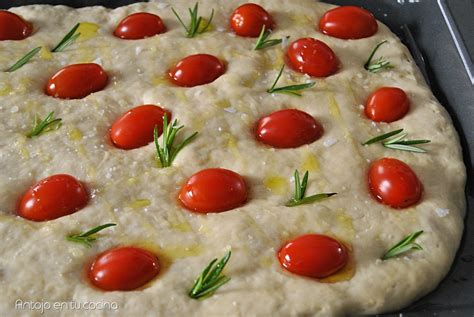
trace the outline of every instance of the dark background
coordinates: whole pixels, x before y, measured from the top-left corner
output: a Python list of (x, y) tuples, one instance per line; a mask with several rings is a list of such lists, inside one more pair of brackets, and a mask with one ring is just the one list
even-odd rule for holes
[[(471, 83), (436, 0), (419, 0), (415, 2), (408, 0), (325, 0), (325, 2), (341, 5), (358, 5), (372, 11), (376, 17), (387, 25), (408, 44), (407, 39), (400, 26), (407, 24), (425, 60), (428, 78), (435, 95), (449, 112), (460, 136), (464, 154), (464, 159), (468, 173), (468, 183), (466, 189), (466, 196), (468, 204), (466, 219), (466, 228), (461, 246), (455, 261), (448, 275), (435, 291), (400, 312), (405, 316), (474, 316), (474, 214), (474, 180), (472, 159), (474, 155), (474, 87)], [(474, 55), (474, 0), (439, 0), (446, 2), (454, 18), (455, 26), (460, 31), (469, 52)], [(109, 7), (118, 7), (139, 1), (115, 0), (82, 0), (14, 0), (10, 1), (0, 0), (0, 8), (5, 9), (10, 7), (31, 4), (64, 4), (74, 7), (101, 5)], [(416, 58), (413, 47), (409, 45)]]

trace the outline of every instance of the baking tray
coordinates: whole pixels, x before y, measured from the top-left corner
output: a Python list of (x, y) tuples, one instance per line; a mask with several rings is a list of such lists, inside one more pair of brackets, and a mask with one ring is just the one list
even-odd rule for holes
[[(474, 130), (472, 124), (474, 120), (474, 88), (465, 62), (470, 56), (473, 32), (462, 33), (460, 26), (468, 30), (474, 29), (474, 0), (325, 0), (324, 2), (340, 5), (358, 5), (371, 11), (381, 21), (386, 24), (407, 44), (426, 77), (435, 95), (448, 111), (460, 136), (468, 178), (466, 189), (467, 209), (464, 236), (458, 253), (451, 269), (447, 276), (434, 291), (401, 311), (383, 316), (465, 316), (474, 316), (474, 213), (474, 180), (472, 159), (474, 155)], [(139, 1), (118, 0), (12, 0), (10, 1), (0, 1), (0, 9), (31, 4), (60, 4), (77, 7), (101, 5), (112, 8), (130, 4)]]

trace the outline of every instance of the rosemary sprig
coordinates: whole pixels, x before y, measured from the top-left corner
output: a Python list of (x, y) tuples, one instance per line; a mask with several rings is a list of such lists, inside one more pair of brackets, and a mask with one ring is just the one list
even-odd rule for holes
[[(268, 39), (271, 33), (271, 31), (267, 31), (265, 30), (266, 26), (264, 25), (263, 25), (259, 36), (255, 45), (254, 50), (259, 50), (274, 46), (279, 44), (283, 42), (283, 38), (277, 39)], [(289, 37), (290, 36), (285, 37), (288, 39)]]
[(195, 138), (198, 132), (194, 132), (193, 134), (189, 136), (183, 141), (176, 146), (174, 146), (174, 141), (177, 134), (184, 126), (178, 126), (178, 121), (174, 120), (172, 124), (168, 126), (168, 119), (165, 114), (163, 117), (163, 135), (162, 146), (159, 145), (158, 138), (158, 128), (159, 127), (155, 126), (154, 133), (154, 142), (156, 147), (157, 155), (162, 167), (169, 167), (179, 152)]
[(375, 73), (385, 69), (390, 69), (394, 67), (393, 65), (382, 56), (377, 59), (378, 60), (372, 61), (374, 57), (374, 56), (378, 49), (384, 44), (388, 42), (389, 41), (385, 40), (376, 45), (376, 46), (371, 53), (367, 61), (364, 65), (364, 67), (367, 71)]
[[(397, 150), (420, 153), (427, 153), (424, 149), (414, 146), (415, 145), (430, 143), (431, 140), (422, 139), (416, 140), (403, 140), (407, 135), (407, 133), (403, 133), (397, 136), (382, 143), (384, 147)], [(404, 129), (398, 129), (379, 136), (373, 138), (361, 144), (367, 145), (382, 141), (401, 133)]]
[(23, 66), (41, 50), (41, 47), (36, 47), (21, 58), (14, 64), (7, 69), (6, 72), (13, 72), (17, 70)]
[(116, 224), (112, 223), (106, 223), (108, 224), (101, 225), (93, 228), (87, 231), (77, 234), (67, 236), (66, 239), (68, 241), (82, 244), (88, 247), (91, 247), (93, 242), (94, 242), (98, 239), (93, 235), (100, 231), (109, 227), (116, 226)]
[(332, 196), (338, 193), (322, 193), (309, 196), (305, 197), (308, 180), (309, 174), (308, 170), (305, 173), (301, 183), (298, 170), (295, 170), (294, 174), (295, 186), (295, 192), (294, 197), (287, 202), (285, 206), (292, 207), (305, 204), (309, 204)]
[(315, 82), (311, 82), (303, 84), (292, 85), (280, 87), (275, 87), (279, 80), (283, 72), (285, 65), (282, 65), (276, 79), (270, 89), (267, 90), (268, 93), (279, 93), (291, 95), (296, 96), (301, 96), (301, 94), (299, 91), (313, 87), (315, 84)]
[(54, 118), (54, 112), (50, 112), (46, 117), (46, 118), (42, 120), (36, 115), (35, 116), (32, 130), (26, 135), (28, 138), (32, 138), (40, 135), (47, 132), (59, 129), (61, 127), (62, 123), (62, 119), (60, 118)]
[[(189, 8), (188, 9), (190, 16), (190, 21), (188, 27), (174, 9), (172, 8), (173, 13), (177, 18), (180, 23), (184, 28), (186, 32), (186, 37), (191, 38), (195, 37), (197, 34), (201, 34), (207, 31), (212, 21), (214, 14), (214, 9), (212, 9), (211, 14), (207, 22), (200, 16), (198, 18), (198, 3), (197, 1), (193, 9)], [(201, 28), (201, 22), (205, 22), (206, 24)]]
[(230, 277), (221, 274), (225, 266), (229, 260), (231, 256), (231, 251), (229, 250), (219, 262), (215, 266), (213, 265), (217, 262), (217, 258), (213, 259), (196, 279), (192, 288), (188, 293), (189, 296), (194, 299), (199, 299), (204, 298), (210, 296), (220, 287), (229, 281), (230, 281)]
[(54, 53), (63, 51), (64, 49), (73, 44), (76, 39), (82, 34), (78, 33), (75, 33), (79, 27), (81, 23), (77, 23), (64, 37), (64, 38), (50, 51)]
[(401, 241), (396, 244), (384, 253), (384, 254), (381, 258), (382, 260), (386, 260), (392, 258), (409, 251), (412, 250), (422, 250), (423, 248), (418, 244), (414, 242), (423, 232), (422, 230), (410, 234), (402, 239)]

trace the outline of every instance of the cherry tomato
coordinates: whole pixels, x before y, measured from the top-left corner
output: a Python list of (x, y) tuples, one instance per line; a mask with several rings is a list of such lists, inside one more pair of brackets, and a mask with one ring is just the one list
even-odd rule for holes
[(368, 180), (369, 188), (373, 196), (380, 202), (395, 208), (404, 208), (409, 207), (419, 202), (422, 196), (423, 186), (414, 172), (408, 165), (403, 162), (393, 158), (382, 158), (372, 163), (369, 169), (368, 176)]
[(213, 55), (205, 54), (197, 54), (195, 55), (187, 56), (177, 63), (169, 72), (169, 77), (174, 84), (183, 87), (190, 87), (207, 84), (212, 82), (225, 73), (225, 64)]
[(280, 249), (278, 255), (279, 261), (283, 268), (295, 274), (318, 279), (332, 275), (341, 269), (347, 264), (349, 256), (345, 246), (337, 240), (327, 236), (316, 234), (309, 234), (298, 237), (285, 245)]
[(73, 213), (81, 209), (86, 206), (89, 200), (89, 196), (86, 189), (83, 184), (70, 175), (62, 174), (58, 174), (46, 178), (29, 188), (20, 200), (18, 211), (18, 215), (24, 218), (34, 221), (44, 221), (59, 218)]
[(149, 13), (142, 12), (138, 13), (135, 13), (128, 16), (121, 21), (116, 28), (113, 35), (122, 39), (130, 39), (128, 40), (142, 39), (156, 35), (162, 33), (166, 31), (165, 25), (159, 16)]
[(309, 144), (319, 139), (323, 133), (323, 128), (320, 123), (315, 120), (312, 116), (305, 112), (294, 109), (286, 109), (271, 113), (271, 114), (260, 119), (257, 124), (256, 137), (260, 142), (276, 148), (295, 148), (305, 144)]
[(403, 118), (409, 110), (410, 106), (409, 100), (405, 92), (401, 89), (393, 87), (382, 87), (371, 94), (365, 104), (365, 113), (367, 117), (376, 122), (392, 122)]
[(158, 106), (152, 105), (143, 105), (134, 108), (128, 111), (115, 121), (110, 130), (110, 136), (113, 143), (116, 147), (127, 150), (142, 147), (154, 141), (154, 129), (156, 125), (158, 128), (158, 134), (161, 135), (163, 128), (163, 118), (166, 113), (168, 123), (171, 119), (171, 113)]
[(274, 26), (274, 22), (271, 16), (265, 9), (260, 6), (256, 4), (251, 3), (247, 3), (240, 6), (235, 10), (231, 16), (230, 23), (231, 28), (237, 35), (245, 37), (258, 37), (261, 31), (263, 26), (265, 25), (265, 30), (271, 30)]
[(77, 64), (66, 66), (60, 70), (50, 78), (45, 88), (45, 93), (56, 98), (65, 99), (80, 99), (85, 97), (92, 93), (104, 89), (108, 81), (108, 75), (99, 64), (87, 63), (85, 64)]
[(0, 11), (0, 41), (7, 40), (21, 40), (27, 38), (32, 33), (33, 29), (32, 25), (23, 19), (19, 16), (11, 12), (7, 11)]
[(337, 72), (339, 65), (338, 59), (332, 49), (324, 43), (318, 40), (311, 38), (302, 38), (291, 43), (287, 51), (286, 56), (288, 65), (296, 71), (307, 74), (314, 77), (327, 77)]
[(225, 211), (236, 208), (244, 204), (247, 200), (247, 188), (244, 179), (238, 174), (230, 170), (218, 168), (209, 168), (201, 171), (191, 176), (179, 193), (179, 199), (187, 210), (202, 213), (215, 213)]
[(157, 256), (146, 250), (134, 247), (120, 247), (108, 250), (98, 255), (88, 270), (88, 276), (93, 285), (105, 291), (127, 291), (136, 289), (146, 284), (159, 274), (160, 266)]
[(372, 13), (362, 8), (354, 6), (341, 6), (327, 11), (319, 21), (319, 27), (320, 31), (327, 35), (342, 39), (358, 39), (370, 37), (376, 33), (378, 29), (377, 22)]

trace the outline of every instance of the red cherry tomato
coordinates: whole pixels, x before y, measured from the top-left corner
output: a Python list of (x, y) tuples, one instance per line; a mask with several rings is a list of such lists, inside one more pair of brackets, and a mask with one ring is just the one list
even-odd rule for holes
[(20, 200), (18, 211), (18, 215), (24, 218), (34, 221), (42, 221), (51, 220), (71, 214), (81, 209), (86, 206), (89, 200), (89, 196), (86, 189), (83, 184), (70, 175), (62, 174), (58, 174), (46, 178), (29, 188)]
[(156, 35), (165, 32), (166, 30), (165, 26), (159, 16), (149, 13), (142, 12), (138, 13), (135, 13), (128, 16), (121, 21), (114, 31), (114, 35), (122, 39), (130, 39), (128, 40), (142, 39)]
[(110, 136), (113, 143), (116, 147), (127, 150), (142, 147), (154, 141), (154, 129), (157, 125), (159, 135), (161, 135), (163, 128), (163, 118), (166, 113), (168, 123), (171, 119), (171, 113), (162, 108), (154, 105), (143, 105), (134, 108), (128, 111), (115, 121), (110, 130)]
[(295, 274), (319, 279), (332, 275), (341, 269), (347, 264), (349, 256), (345, 246), (337, 240), (327, 236), (316, 234), (309, 234), (298, 237), (285, 245), (279, 251), (278, 256), (280, 263), (285, 269)]
[(338, 59), (332, 49), (324, 43), (318, 40), (311, 38), (302, 38), (291, 43), (286, 54), (287, 62), (290, 67), (296, 71), (307, 74), (314, 77), (327, 77), (337, 72), (339, 65)]
[(231, 28), (237, 35), (245, 37), (258, 37), (261, 31), (263, 26), (265, 25), (265, 30), (271, 30), (274, 26), (274, 22), (270, 14), (264, 9), (260, 6), (256, 4), (251, 3), (247, 3), (240, 6), (235, 10), (231, 16), (230, 23)]
[(320, 31), (327, 35), (342, 39), (358, 39), (370, 37), (376, 33), (378, 29), (378, 26), (376, 20), (370, 11), (355, 6), (341, 6), (326, 12), (320, 20), (319, 25)]
[(203, 54), (197, 54), (195, 55), (187, 56), (177, 63), (169, 72), (170, 81), (176, 85), (183, 87), (192, 87), (207, 84), (212, 82), (225, 73), (225, 64), (213, 55)]
[(423, 186), (414, 172), (408, 165), (403, 162), (393, 158), (382, 158), (372, 163), (369, 169), (368, 176), (368, 180), (369, 188), (373, 196), (380, 202), (395, 208), (404, 208), (409, 207), (419, 202), (422, 196)]
[(365, 109), (365, 113), (367, 117), (376, 122), (392, 122), (403, 118), (409, 110), (410, 106), (409, 100), (405, 92), (401, 89), (393, 87), (382, 87), (371, 94), (366, 102)]
[(88, 276), (93, 285), (105, 291), (127, 291), (136, 289), (144, 285), (153, 279), (159, 273), (160, 267), (158, 257), (146, 250), (134, 247), (119, 247), (104, 252), (98, 255), (88, 270)]
[(107, 84), (108, 80), (107, 74), (100, 65), (92, 63), (85, 64), (77, 64), (66, 66), (60, 70), (50, 78), (45, 88), (45, 92), (47, 95), (62, 99), (78, 99), (83, 98), (94, 92), (104, 89)]
[(189, 210), (201, 213), (215, 213), (225, 211), (236, 208), (244, 204), (247, 200), (247, 188), (244, 179), (238, 174), (230, 170), (218, 168), (212, 168), (203, 170), (191, 176), (191, 177), (182, 188), (179, 195), (179, 199), (185, 207)]
[(295, 148), (305, 144), (309, 144), (319, 139), (323, 133), (323, 127), (312, 116), (305, 112), (294, 109), (286, 109), (271, 113), (271, 114), (260, 119), (257, 125), (256, 138), (261, 142), (276, 148)]
[(21, 40), (27, 38), (32, 33), (33, 29), (32, 25), (23, 19), (19, 16), (11, 12), (7, 11), (0, 11), (0, 41), (7, 40)]

